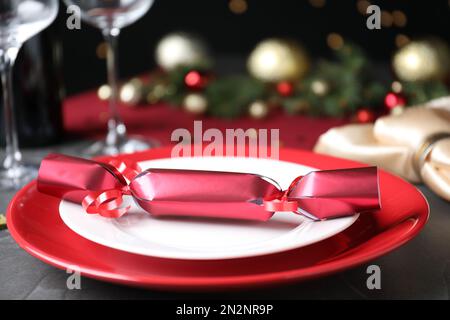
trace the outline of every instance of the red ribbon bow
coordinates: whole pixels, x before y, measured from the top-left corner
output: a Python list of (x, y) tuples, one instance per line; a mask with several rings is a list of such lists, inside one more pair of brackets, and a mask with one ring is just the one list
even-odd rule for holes
[(264, 198), (264, 206), (267, 211), (274, 212), (286, 212), (290, 211), (293, 212), (297, 212), (298, 208), (298, 202), (295, 200), (289, 201), (289, 195), (294, 188), (297, 184), (304, 176), (300, 176), (293, 180), (288, 189), (284, 191), (281, 191), (273, 196)]
[(117, 218), (127, 213), (131, 206), (122, 207), (124, 195), (131, 195), (129, 184), (142, 170), (136, 163), (130, 163), (116, 160), (112, 160), (107, 163), (115, 169), (115, 174), (121, 181), (127, 183), (118, 189), (112, 189), (98, 192), (94, 191), (88, 193), (82, 201), (82, 206), (88, 214), (98, 214), (104, 217), (113, 218)]

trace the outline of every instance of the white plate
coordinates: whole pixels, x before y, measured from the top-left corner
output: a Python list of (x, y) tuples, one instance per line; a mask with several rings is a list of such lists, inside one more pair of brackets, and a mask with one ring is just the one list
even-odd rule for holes
[[(278, 212), (268, 222), (259, 222), (204, 220), (184, 218), (154, 219), (133, 203), (130, 212), (118, 219), (104, 218), (98, 215), (87, 215), (80, 205), (62, 200), (59, 209), (61, 218), (71, 230), (92, 241), (113, 248), (141, 255), (178, 259), (226, 259), (256, 256), (280, 252), (308, 245), (330, 237), (344, 230), (354, 223), (358, 215), (342, 218), (316, 222), (293, 213)], [(254, 173), (264, 175), (277, 181), (283, 189), (287, 189), (293, 179), (315, 169), (293, 163), (267, 159), (210, 157), (194, 158), (169, 158), (140, 162), (141, 168), (167, 168), (209, 170)]]

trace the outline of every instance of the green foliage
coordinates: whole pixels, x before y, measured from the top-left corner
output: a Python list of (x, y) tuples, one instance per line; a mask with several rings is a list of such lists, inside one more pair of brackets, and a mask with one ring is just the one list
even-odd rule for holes
[(448, 95), (448, 90), (444, 83), (437, 81), (430, 81), (428, 82), (420, 83), (411, 82), (407, 82), (403, 83), (403, 90), (404, 94), (408, 97), (408, 101), (409, 105), (414, 105), (421, 104), (429, 100), (447, 95)]
[[(352, 115), (362, 107), (371, 109), (375, 112), (383, 110), (383, 102), (392, 81), (380, 81), (376, 75), (376, 68), (360, 48), (352, 44), (347, 44), (337, 52), (334, 61), (320, 60), (305, 78), (293, 84), (294, 92), (290, 97), (282, 97), (275, 89), (275, 84), (266, 84), (246, 75), (241, 75), (212, 78), (205, 89), (201, 93), (205, 95), (208, 102), (208, 114), (215, 117), (224, 118), (236, 118), (247, 113), (248, 105), (257, 100), (263, 100), (281, 106), (288, 114), (305, 113), (310, 115), (339, 117)], [(147, 92), (151, 91), (156, 85), (162, 84), (168, 88), (160, 99), (168, 102), (176, 106), (181, 106), (184, 98), (190, 91), (183, 82), (188, 71), (195, 70), (207, 74), (212, 74), (212, 70), (204, 66), (179, 67), (167, 73), (158, 73), (152, 76), (152, 80), (148, 85)], [(403, 93), (409, 105), (419, 104), (431, 99), (449, 94), (448, 89), (444, 83), (437, 81), (422, 83), (403, 83)], [(319, 93), (313, 85), (319, 81), (326, 89)]]
[[(382, 105), (382, 101), (387, 88), (375, 80), (370, 62), (364, 54), (357, 46), (347, 45), (336, 52), (336, 61), (319, 61), (316, 66), (310, 74), (303, 82), (303, 89), (296, 93), (298, 97), (306, 100), (310, 105), (310, 113), (317, 115), (342, 116), (354, 113), (359, 108), (364, 107), (375, 108)], [(314, 90), (313, 82), (320, 82), (326, 84), (328, 90), (323, 94), (317, 94)]]
[(234, 118), (240, 116), (246, 112), (249, 104), (263, 97), (265, 92), (265, 85), (259, 81), (247, 76), (232, 76), (223, 78), (219, 81), (215, 81), (208, 86), (205, 93), (210, 105), (209, 112), (212, 116), (227, 118)]

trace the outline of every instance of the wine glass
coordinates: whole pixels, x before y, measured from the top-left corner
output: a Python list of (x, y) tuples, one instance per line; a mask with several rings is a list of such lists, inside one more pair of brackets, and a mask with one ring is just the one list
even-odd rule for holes
[(118, 60), (117, 56), (118, 52), (117, 43), (121, 29), (133, 23), (144, 15), (149, 10), (153, 3), (153, 0), (64, 0), (68, 6), (74, 5), (79, 7), (81, 12), (81, 18), (86, 22), (100, 29), (107, 45), (107, 65), (108, 81), (111, 92), (109, 99), (109, 108), (110, 118), (108, 122), (108, 132), (105, 140), (96, 142), (85, 151), (86, 155), (93, 156), (106, 154), (111, 155), (121, 153), (130, 153), (147, 149), (156, 145), (156, 142), (150, 139), (134, 137), (128, 137), (126, 131), (126, 127), (123, 122), (118, 111)]
[(58, 10), (58, 0), (1, 0), (0, 5), (0, 68), (3, 96), (4, 122), (6, 139), (6, 156), (3, 162), (3, 166), (0, 170), (0, 190), (13, 190), (21, 187), (37, 176), (37, 167), (25, 164), (18, 146), (18, 140), (16, 126), (15, 112), (13, 104), (12, 70), (19, 51), (23, 43), (50, 25), (56, 17)]

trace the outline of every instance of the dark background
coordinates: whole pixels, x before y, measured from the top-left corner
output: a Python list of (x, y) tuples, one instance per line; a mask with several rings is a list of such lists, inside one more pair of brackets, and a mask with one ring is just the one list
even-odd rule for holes
[[(153, 52), (158, 40), (168, 32), (181, 30), (194, 32), (205, 39), (217, 59), (237, 57), (241, 62), (237, 72), (245, 67), (245, 58), (257, 42), (267, 37), (288, 37), (299, 40), (314, 57), (330, 57), (332, 52), (327, 45), (326, 36), (332, 32), (341, 34), (345, 39), (352, 41), (363, 47), (374, 60), (384, 62), (388, 68), (390, 59), (396, 47), (396, 37), (400, 34), (412, 39), (430, 35), (438, 36), (448, 42), (450, 29), (449, 16), (450, 2), (446, 0), (414, 1), (400, 0), (370, 1), (388, 12), (401, 11), (407, 16), (407, 24), (403, 27), (394, 26), (384, 27), (380, 30), (367, 30), (366, 25), (366, 17), (359, 12), (356, 0), (246, 0), (247, 10), (241, 14), (233, 13), (230, 9), (230, 0), (155, 0), (153, 7), (141, 20), (123, 30), (120, 41), (120, 68), (122, 77), (127, 77), (148, 71), (155, 66)], [(72, 94), (104, 83), (106, 78), (105, 62), (96, 52), (102, 40), (100, 31), (83, 23), (81, 30), (69, 30), (64, 26), (67, 18), (66, 7), (62, 4), (59, 18), (54, 25), (60, 32), (64, 47), (64, 75), (67, 93)], [(322, 2), (323, 7), (318, 7), (313, 4)]]

